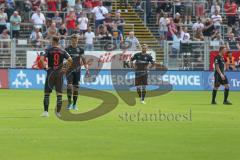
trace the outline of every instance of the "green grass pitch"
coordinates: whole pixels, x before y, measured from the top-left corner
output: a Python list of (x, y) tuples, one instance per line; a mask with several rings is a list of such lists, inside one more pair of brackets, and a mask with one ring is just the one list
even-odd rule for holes
[[(240, 154), (239, 150), (240, 144), (240, 92), (230, 92), (230, 99), (234, 105), (230, 106), (222, 106), (223, 92), (218, 92), (217, 100), (219, 104), (216, 106), (209, 105), (211, 97), (211, 92), (173, 92), (157, 97), (146, 99), (147, 104), (143, 105), (137, 102), (136, 106), (132, 107), (128, 106), (121, 99), (116, 109), (105, 115), (93, 120), (81, 122), (68, 122), (59, 120), (53, 113), (55, 104), (55, 94), (52, 94), (50, 102), (50, 118), (44, 118), (40, 117), (42, 110), (42, 102), (43, 92), (31, 90), (0, 90), (0, 160), (81, 160), (155, 160), (228, 160), (239, 160)], [(191, 109), (191, 119), (173, 120), (168, 121), (158, 120), (152, 121), (144, 119), (131, 121), (123, 118), (126, 113), (136, 115), (139, 111), (143, 115), (149, 115), (160, 111), (166, 114), (190, 114)], [(73, 111), (74, 114), (88, 111), (102, 102), (91, 98), (80, 96), (78, 103), (79, 111)]]

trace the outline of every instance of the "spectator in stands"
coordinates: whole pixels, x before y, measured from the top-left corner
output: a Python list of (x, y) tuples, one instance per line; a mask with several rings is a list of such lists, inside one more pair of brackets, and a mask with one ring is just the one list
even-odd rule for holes
[(189, 35), (187, 27), (182, 28), (181, 26), (180, 30), (181, 36), (181, 41), (184, 43), (189, 42), (191, 37), (190, 38), (190, 33)]
[(213, 5), (211, 7), (211, 15), (214, 15), (216, 10), (217, 11), (218, 11), (219, 14), (221, 10), (219, 9), (221, 9), (219, 4), (218, 1), (215, 1)]
[(232, 52), (228, 52), (226, 59), (226, 70), (236, 70), (236, 64), (237, 62), (235, 58), (232, 54)]
[(197, 17), (197, 22), (193, 24), (192, 29), (194, 30), (192, 31), (197, 31), (197, 29), (199, 29), (203, 30), (204, 28), (204, 23), (203, 25), (202, 21), (200, 17), (198, 19)]
[(112, 12), (112, 0), (104, 0), (103, 4), (107, 9), (109, 12)]
[(94, 45), (95, 33), (93, 32), (92, 31), (90, 26), (89, 26), (87, 31), (84, 36), (85, 40), (85, 50), (88, 51), (93, 51), (94, 49)]
[(171, 11), (171, 7), (172, 7), (171, 3), (169, 3), (164, 0), (157, 0), (159, 1), (155, 1), (156, 11), (156, 24), (159, 25), (160, 16), (163, 15), (164, 15), (165, 12), (169, 12)]
[(15, 6), (15, 1), (13, 0), (6, 0), (6, 12), (8, 16), (9, 19), (13, 13), (14, 12), (16, 7)]
[(106, 14), (104, 22), (104, 25), (108, 28), (106, 29), (110, 32), (112, 32), (113, 27), (114, 23), (114, 22), (111, 16), (111, 13), (107, 13), (109, 14)]
[(113, 39), (115, 42), (117, 46), (117, 48), (120, 48), (120, 44), (122, 44), (123, 40), (123, 36), (120, 30), (119, 31), (116, 24), (113, 25), (112, 33)]
[(39, 8), (40, 8), (41, 0), (31, 0), (32, 6), (32, 10), (35, 11)]
[(12, 34), (13, 38), (19, 39), (17, 38), (19, 38), (19, 34), (20, 28), (21, 18), (18, 13), (19, 12), (15, 11), (14, 12), (10, 19), (11, 24), (12, 28)]
[(131, 31), (130, 33), (129, 31), (129, 36), (125, 39), (125, 43), (129, 44), (129, 46), (128, 50), (131, 51), (136, 51), (141, 48), (141, 46), (137, 38), (137, 36), (136, 38), (133, 31)]
[(61, 26), (63, 22), (63, 20), (59, 13), (59, 11), (57, 11), (56, 10), (55, 15), (52, 19), (52, 22), (56, 23), (56, 27), (59, 29)]
[(81, 13), (83, 9), (82, 3), (81, 0), (76, 0), (76, 2), (74, 8), (77, 13)]
[(221, 46), (225, 45), (224, 40), (222, 38), (220, 33), (218, 32), (217, 32), (212, 36), (212, 40), (213, 46), (212, 44), (213, 48), (211, 49), (216, 50), (218, 50), (220, 46)]
[(192, 25), (192, 20), (191, 22), (192, 17), (192, 13), (193, 13), (192, 9), (193, 5), (193, 1), (191, 0), (184, 0), (184, 10), (185, 22), (183, 23)]
[(71, 8), (67, 16), (66, 17), (66, 25), (68, 33), (69, 36), (73, 34), (75, 32), (76, 26), (76, 18), (77, 18), (75, 14), (75, 12), (73, 8)]
[(173, 14), (176, 13), (182, 13), (181, 10), (181, 0), (174, 0), (173, 3), (173, 5), (175, 10), (173, 10)]
[(93, 8), (92, 4), (92, 0), (86, 0), (83, 2), (83, 6), (88, 10), (91, 10)]
[(75, 4), (75, 0), (68, 0), (68, 3), (69, 7), (74, 8)]
[(7, 15), (4, 11), (5, 9), (4, 8), (0, 8), (0, 35), (3, 31), (3, 30), (7, 29), (7, 25), (6, 27), (7, 23), (7, 19), (8, 19)]
[(177, 28), (175, 24), (174, 23), (173, 18), (170, 17), (169, 20), (168, 27), (167, 40), (173, 40), (173, 36), (172, 33), (177, 33)]
[(99, 29), (98, 36), (99, 40), (100, 38), (100, 46), (104, 48), (105, 46), (104, 45), (108, 42), (112, 40), (112, 35), (109, 31), (108, 33), (106, 26), (102, 25), (100, 25), (98, 31)]
[(46, 0), (47, 8), (48, 12), (51, 12), (47, 14), (47, 17), (51, 19), (54, 17), (54, 12), (58, 11), (57, 10), (57, 0)]
[(152, 11), (152, 7), (151, 0), (145, 0), (146, 5), (145, 3), (146, 7), (146, 11), (145, 9), (146, 15), (146, 17), (147, 23), (151, 23), (150, 22)]
[[(10, 38), (9, 31), (7, 29), (3, 30), (3, 31), (0, 35), (0, 39), (3, 40), (10, 40)], [(10, 48), (10, 43), (8, 42), (4, 42), (0, 43), (0, 48)]]
[(195, 4), (195, 16), (197, 17), (201, 17), (202, 18), (203, 17), (205, 13), (205, 8), (206, 10), (205, 5), (205, 1), (203, 0), (196, 0), (194, 4), (193, 3), (193, 7)]
[(170, 31), (173, 38), (172, 50), (172, 54), (174, 55), (178, 55), (180, 50), (181, 35), (178, 31), (175, 31), (171, 28), (169, 28), (169, 32)]
[(65, 24), (62, 24), (58, 31), (58, 35), (60, 36), (60, 44), (64, 49), (65, 47), (65, 40), (67, 36), (67, 27), (66, 29)]
[(0, 8), (4, 8), (5, 6), (5, 0), (0, 0)]
[(44, 24), (45, 26), (46, 21), (45, 17), (43, 13), (41, 13), (41, 9), (39, 7), (36, 12), (36, 13), (33, 14), (31, 18), (31, 20), (34, 25), (34, 27), (40, 28), (40, 30), (43, 26)]
[(81, 12), (80, 17), (79, 19), (78, 17), (78, 23), (79, 25), (78, 26), (80, 31), (81, 32), (79, 33), (84, 35), (88, 28), (88, 23), (89, 21), (85, 13), (83, 12)]
[(49, 28), (47, 30), (47, 34), (46, 39), (50, 39), (54, 36), (57, 36), (58, 34), (58, 30), (56, 26), (56, 23), (53, 22)]
[(228, 32), (227, 41), (228, 42), (236, 42), (236, 40), (234, 32), (230, 32), (229, 34)]
[(117, 23), (118, 31), (119, 29), (124, 36), (124, 28), (125, 22), (123, 18), (121, 18), (121, 13), (120, 12), (116, 12), (115, 17), (115, 19), (113, 20), (116, 25)]
[(118, 7), (122, 8), (124, 2), (124, 4), (125, 10), (123, 11), (128, 12), (127, 8), (128, 4), (127, 5), (127, 0), (120, 0), (120, 6)]
[(236, 21), (237, 8), (237, 4), (232, 0), (227, 0), (224, 6), (224, 7), (226, 14), (228, 22), (228, 30), (229, 32), (231, 28), (235, 25)]
[(102, 5), (102, 1), (100, 1), (99, 4), (99, 6), (94, 7), (92, 11), (91, 12), (95, 14), (95, 28), (98, 28), (99, 25), (103, 24), (105, 17), (105, 16), (108, 12), (108, 10)]
[(207, 18), (205, 24), (204, 25), (205, 27), (203, 29), (203, 35), (206, 37), (210, 37), (214, 34), (215, 30), (214, 26), (210, 18)]
[(221, 16), (217, 10), (216, 10), (214, 15), (212, 15), (212, 18), (211, 16), (215, 30), (218, 30), (216, 31), (221, 32), (222, 17)]
[(68, 8), (70, 8), (69, 5), (68, 0), (62, 0), (61, 3), (61, 11), (66, 12), (68, 11)]
[(204, 37), (201, 29), (197, 29), (197, 30), (193, 38), (194, 41), (204, 41)]
[(30, 38), (30, 40), (34, 47), (39, 48), (41, 48), (42, 47), (43, 37), (42, 33), (41, 33), (39, 28), (37, 27), (35, 27), (35, 30), (31, 33)]
[(167, 26), (169, 21), (168, 14), (165, 12), (163, 17), (160, 18), (159, 23), (159, 29), (160, 41), (163, 46), (163, 40), (165, 40), (167, 35), (168, 30), (168, 26)]
[(174, 21), (175, 25), (178, 27), (180, 27), (182, 23), (181, 15), (178, 13), (176, 13), (173, 21)]
[(28, 22), (29, 20), (29, 13), (32, 9), (32, 5), (30, 1), (29, 0), (25, 0), (27, 1), (24, 1), (23, 6), (22, 19), (24, 22)]

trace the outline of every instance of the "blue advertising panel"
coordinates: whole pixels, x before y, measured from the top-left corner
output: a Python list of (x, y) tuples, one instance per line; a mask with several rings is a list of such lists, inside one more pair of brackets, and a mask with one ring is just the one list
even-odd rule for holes
[[(173, 90), (212, 90), (214, 79), (213, 72), (203, 71), (182, 71), (152, 72), (151, 71), (147, 74), (149, 75), (148, 82), (149, 84), (148, 89), (154, 89), (158, 86), (165, 84), (170, 84)], [(83, 70), (80, 82), (81, 86), (86, 88), (104, 90), (112, 90), (116, 89), (121, 90), (127, 90), (134, 87), (134, 81), (135, 73), (130, 70), (102, 70), (99, 72), (95, 71), (91, 71), (91, 78), (85, 78), (84, 76), (85, 72)], [(14, 89), (43, 89), (44, 87), (46, 76), (46, 72), (42, 70), (18, 69), (9, 69), (9, 88)], [(240, 72), (226, 72), (229, 81), (231, 90), (240, 90)], [(66, 86), (66, 80), (65, 83)]]
[(10, 69), (9, 72), (9, 88), (12, 89), (43, 89), (43, 87), (45, 83), (46, 76), (46, 72), (42, 70), (36, 70), (18, 69)]
[[(227, 76), (230, 87), (230, 90), (239, 91), (240, 89), (240, 72), (226, 72), (226, 76)], [(203, 90), (211, 90), (213, 89), (214, 79), (214, 72), (205, 71), (204, 73), (203, 71), (204, 86)], [(222, 86), (221, 85), (220, 90), (222, 90), (225, 88)]]

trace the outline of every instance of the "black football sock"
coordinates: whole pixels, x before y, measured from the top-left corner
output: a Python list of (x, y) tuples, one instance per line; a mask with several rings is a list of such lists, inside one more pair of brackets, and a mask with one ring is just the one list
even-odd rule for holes
[(49, 103), (49, 95), (44, 95), (44, 111), (47, 111), (48, 113)]
[(57, 112), (58, 114), (61, 110), (62, 104), (62, 95), (57, 95)]
[(228, 97), (229, 93), (229, 89), (227, 88), (225, 88), (224, 93), (224, 102), (227, 102)]
[(144, 87), (142, 90), (142, 95), (141, 100), (144, 101), (146, 93), (146, 89)]
[(71, 88), (67, 88), (67, 95), (68, 101), (68, 105), (71, 105), (72, 101), (71, 103), (72, 95), (72, 89)]
[(217, 90), (215, 89), (213, 89), (212, 94), (212, 102), (215, 102), (216, 97), (217, 93)]
[(141, 97), (141, 89), (139, 88), (137, 88), (137, 92), (140, 99)]
[(73, 105), (77, 105), (76, 104), (78, 97), (78, 91), (74, 91), (73, 94)]

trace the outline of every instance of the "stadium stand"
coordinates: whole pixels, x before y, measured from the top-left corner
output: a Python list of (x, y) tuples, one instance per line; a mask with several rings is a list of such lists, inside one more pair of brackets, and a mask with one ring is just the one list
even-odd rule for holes
[[(239, 1), (229, 0), (224, 1), (214, 0), (197, 0), (193, 1), (185, 0), (174, 0), (170, 1), (160, 0), (128, 0), (126, 5), (124, 4), (120, 5), (120, 1), (103, 0), (103, 7), (99, 7), (101, 2), (98, 0), (78, 0), (74, 1), (62, 0), (28, 0), (24, 1), (18, 0), (0, 0), (0, 37), (1, 50), (0, 67), (11, 67), (11, 52), (16, 52), (16, 67), (24, 67), (26, 62), (25, 51), (31, 49), (39, 49), (45, 46), (52, 35), (58, 34), (61, 23), (65, 24), (67, 34), (65, 43), (68, 43), (68, 37), (75, 32), (81, 35), (81, 39), (80, 44), (84, 47), (85, 43), (84, 36), (86, 30), (80, 28), (82, 27), (86, 29), (90, 25), (95, 33), (97, 41), (94, 41), (94, 50), (103, 50), (102, 45), (110, 41), (120, 43), (129, 35), (129, 32), (134, 31), (134, 34), (141, 44), (145, 43), (149, 45), (151, 49), (156, 50), (156, 59), (159, 63), (164, 61), (164, 53), (165, 49), (164, 40), (173, 41), (173, 36), (170, 31), (170, 27), (177, 34), (181, 34), (181, 41), (218, 41), (224, 44), (229, 41), (231, 48), (235, 50), (239, 48), (238, 41), (240, 34), (239, 20), (240, 14)], [(98, 13), (95, 12), (96, 16), (103, 13), (99, 8), (105, 8), (109, 14), (100, 15), (99, 27), (96, 27), (95, 14), (92, 12), (95, 7)], [(209, 42), (209, 49), (216, 49), (219, 45), (216, 43)], [(117, 29), (121, 32), (114, 32), (114, 24), (118, 24)], [(34, 34), (36, 27), (40, 29), (40, 34)], [(11, 41), (7, 42), (3, 39), (8, 39), (8, 35), (11, 37)], [(87, 19), (87, 22), (84, 22), (78, 18)], [(122, 37), (117, 35), (115, 33), (120, 33)], [(13, 37), (18, 39), (13, 41)], [(56, 26), (51, 25), (54, 22)], [(8, 31), (8, 34), (2, 33)], [(234, 38), (231, 40), (231, 35)]]

